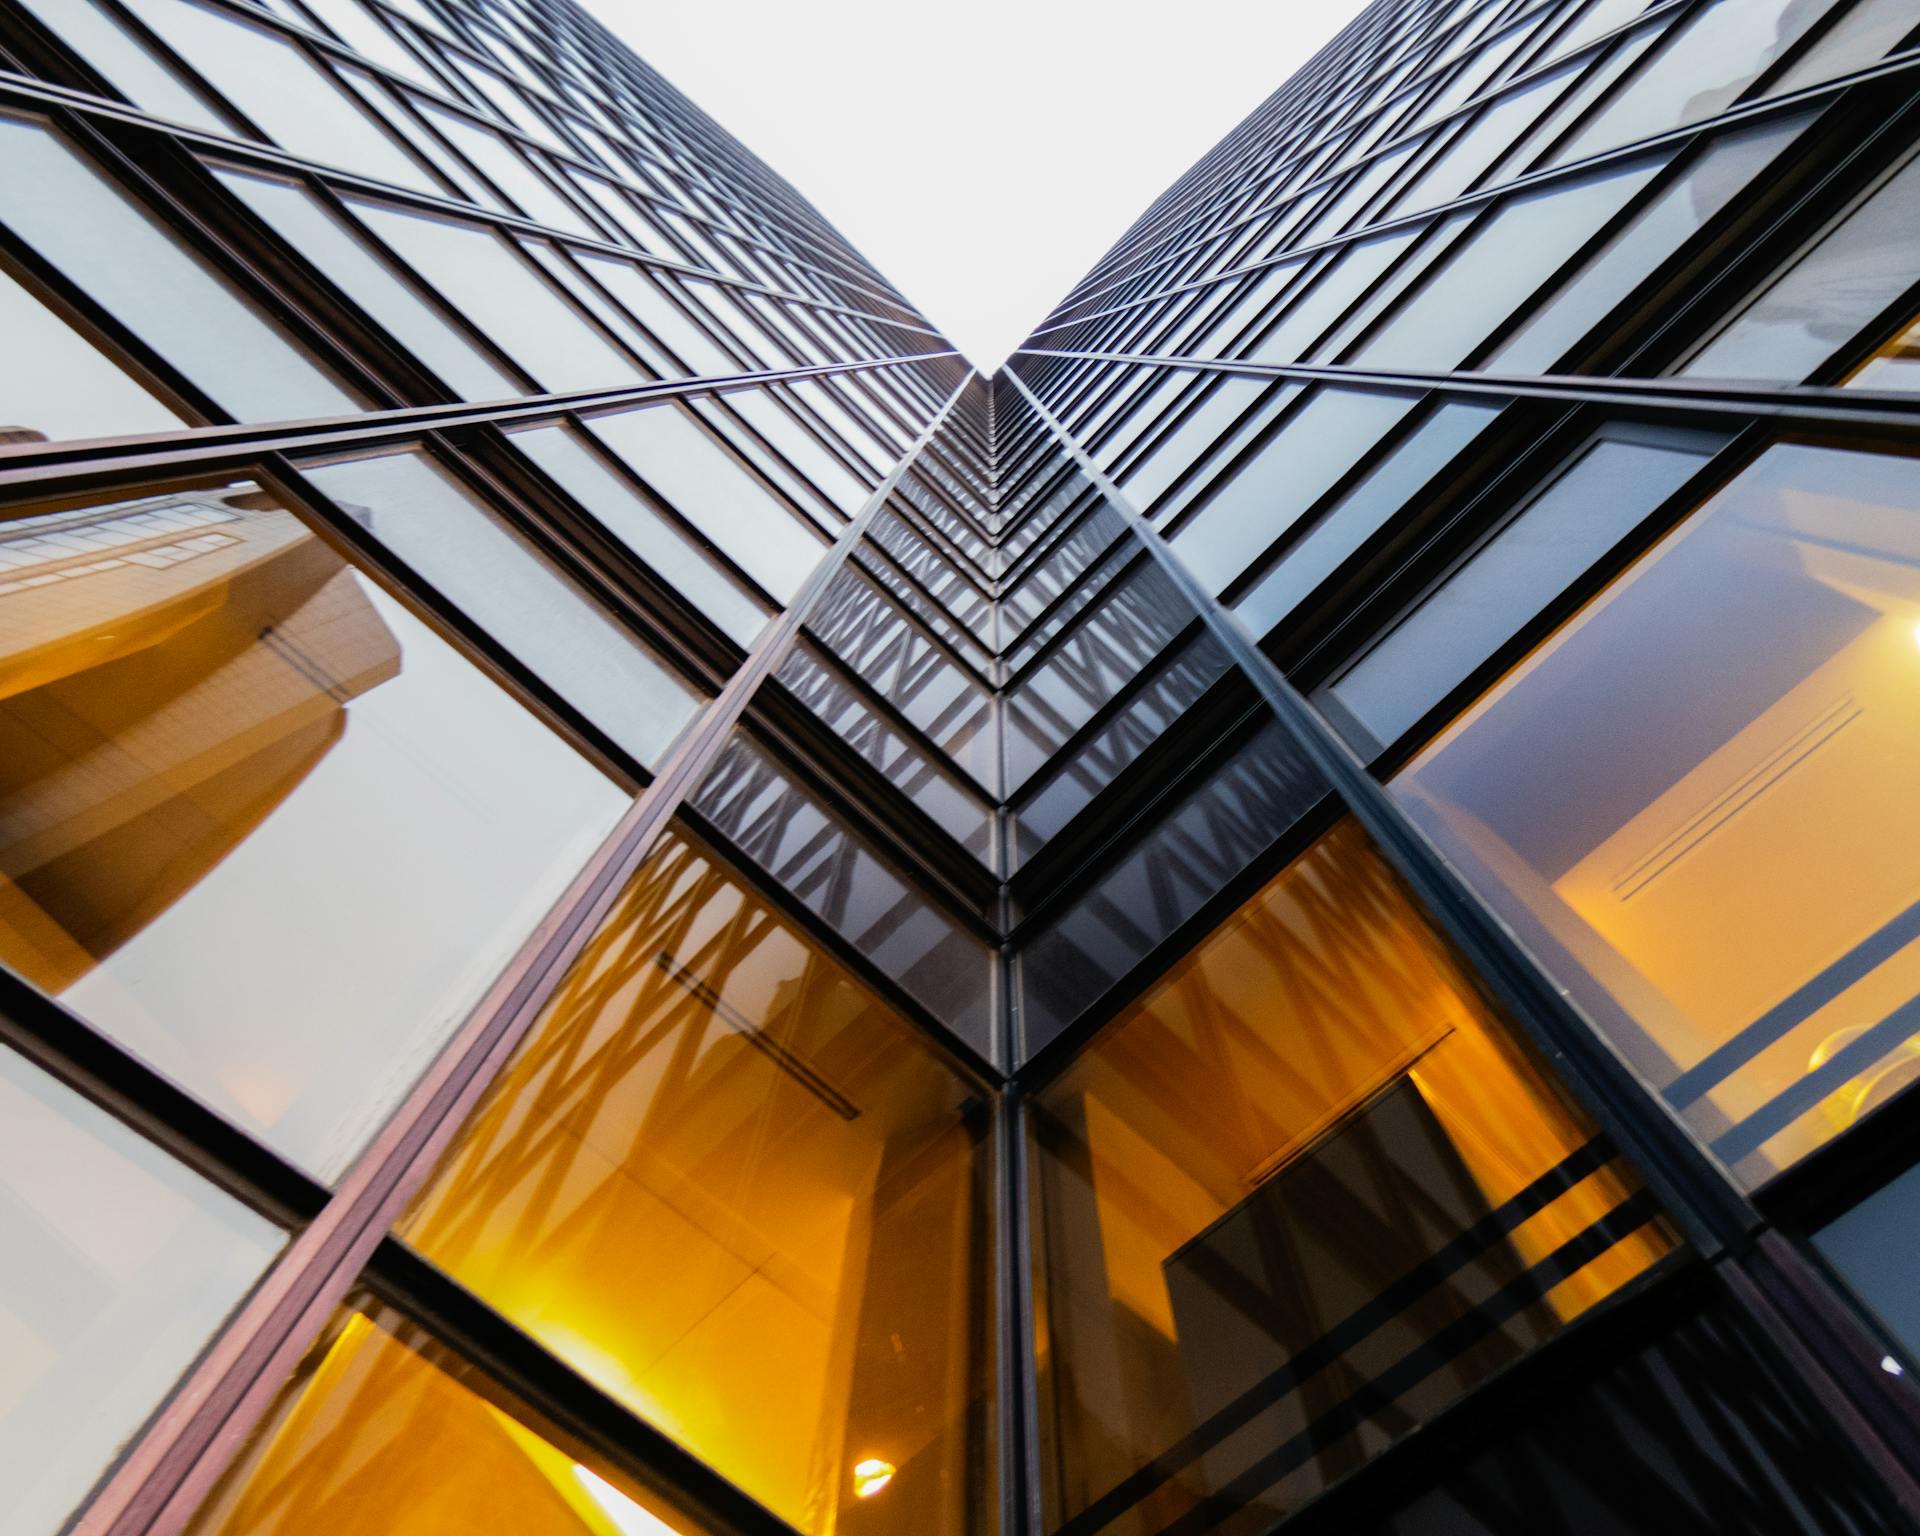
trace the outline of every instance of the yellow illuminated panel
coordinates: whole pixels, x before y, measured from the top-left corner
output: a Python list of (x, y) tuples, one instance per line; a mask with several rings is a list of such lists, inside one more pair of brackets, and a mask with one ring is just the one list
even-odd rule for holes
[(1744, 1182), (1757, 1186), (1920, 1079), (1920, 779), (1920, 481), (1909, 458), (1783, 444), (1769, 449), (1664, 541), (1518, 665), (1395, 778), (1392, 789), (1645, 1077)]
[(1246, 1529), (1260, 1529), (1643, 1271), (1671, 1245), (1644, 1195), (1475, 995), (1432, 938), (1359, 827), (1345, 822), (1318, 841), (1108, 1030), (1032, 1103), (1042, 1424), (1054, 1520), (1082, 1514), (1088, 1530), (1158, 1531), (1212, 1497), (1246, 1505)]
[(797, 1526), (813, 1532), (963, 1533), (991, 1527), (983, 1492), (991, 1376), (984, 1098), (850, 976), (686, 838), (669, 834), (634, 879), (402, 1228), (406, 1239), (571, 1364)]
[(189, 1526), (193, 1536), (442, 1536), (456, 1532), (496, 1532), (522, 1536), (705, 1536), (705, 1528), (608, 1468), (591, 1466), (490, 1383), (389, 1312), (345, 1313), (303, 1364), (233, 1469)]
[(1920, 387), (1920, 321), (1916, 321), (1887, 343), (1845, 381), (1848, 386), (1891, 391), (1910, 391)]

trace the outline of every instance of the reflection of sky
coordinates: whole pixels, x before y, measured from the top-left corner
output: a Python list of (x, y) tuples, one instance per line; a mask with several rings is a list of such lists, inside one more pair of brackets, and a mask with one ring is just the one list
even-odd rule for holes
[(330, 1172), (341, 1166), (585, 860), (627, 803), (621, 791), (386, 595), (356, 574), (354, 578), (402, 648), (401, 674), (349, 702), (342, 736), (255, 830), (187, 893), (63, 995), (90, 1020), (309, 1167)]
[(7, 367), (0, 371), (0, 425), (35, 429), (54, 440), (164, 431), (180, 427), (181, 419), (120, 370), (8, 276), (0, 270), (0, 335), (7, 337)]

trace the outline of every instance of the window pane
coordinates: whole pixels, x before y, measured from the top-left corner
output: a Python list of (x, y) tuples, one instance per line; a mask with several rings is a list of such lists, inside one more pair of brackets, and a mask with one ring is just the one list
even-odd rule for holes
[(1031, 1100), (1040, 1413), (1050, 1524), (1072, 1516), (1084, 1532), (1201, 1528), (1202, 1500), (1239, 1510), (1249, 1531), (1285, 1513), (1546, 1339), (1655, 1261), (1671, 1243), (1651, 1204), (1589, 1124), (1567, 1105), (1434, 941), (1364, 834), (1350, 821), (1318, 840)]
[(378, 204), (352, 203), (352, 211), (440, 293), (551, 392), (638, 384), (643, 376), (607, 343), (494, 233), (479, 226), (421, 215)]
[(12, 518), (0, 533), (0, 959), (291, 1159), (323, 1175), (343, 1167), (586, 859), (628, 802), (618, 789), (259, 487), (246, 483)]
[(1920, 322), (1916, 322), (1878, 351), (1865, 365), (1846, 381), (1850, 385), (1880, 390), (1920, 391)]
[(131, 35), (93, 0), (26, 0), (27, 7), (127, 99), (148, 112), (215, 133), (232, 135), (233, 127), (140, 41)]
[[(1797, 383), (1811, 376), (1920, 279), (1914, 253), (1920, 249), (1920, 161), (1911, 161), (1804, 257), (1781, 276), (1679, 371), (1692, 377), (1752, 379)], [(1875, 389), (1899, 386), (1872, 379), (1874, 364), (1852, 381)]]
[(240, 421), (294, 419), (350, 413), (362, 408), (220, 279), (211, 274), (93, 167), (36, 121), (0, 116), (0, 220)]
[(8, 339), (6, 368), (0, 370), (0, 434), (37, 434), (51, 440), (171, 431), (186, 425), (182, 418), (116, 365), (20, 283), (0, 267), (0, 334)]
[(1334, 685), (1332, 693), (1381, 745), (1392, 743), (1705, 464), (1709, 450), (1604, 439), (1589, 445), (1547, 488), (1464, 563)]
[[(804, 1531), (991, 1529), (991, 1252), (988, 1242), (988, 1114), (982, 1098), (842, 969), (684, 837), (669, 833), (638, 873), (402, 1228), (406, 1240), (585, 1374)], [(897, 1474), (853, 1517), (852, 1467), (873, 1458)]]
[(266, 30), (186, 0), (143, 0), (137, 11), (141, 19), (274, 141), (296, 154), (324, 164), (339, 166), (376, 180), (438, 195), (442, 189), (318, 67), (294, 45)]
[(419, 453), (383, 456), (311, 470), (312, 481), (464, 611), (470, 618), (643, 764), (652, 767), (696, 711), (700, 700), (590, 598), (504, 529), (446, 472)]
[(514, 398), (526, 392), (440, 316), (397, 276), (390, 263), (373, 254), (362, 237), (343, 224), (303, 186), (287, 181), (215, 167), (219, 179), (284, 239), (463, 399), (493, 401)]
[(630, 465), (643, 480), (781, 604), (790, 601), (827, 549), (801, 521), (733, 459), (681, 405), (671, 403), (590, 420), (589, 428)]
[(603, 463), (573, 432), (557, 426), (515, 433), (511, 440), (623, 543), (743, 648), (751, 645), (768, 621), (767, 609), (731, 578)]
[(284, 1235), (115, 1119), (9, 1050), (0, 1047), (0, 1486), (7, 1490), (0, 1528), (12, 1536), (45, 1536), (56, 1530), (270, 1262)]
[(302, 1364), (225, 1479), (187, 1527), (196, 1536), (395, 1536), (405, 1533), (510, 1532), (517, 1536), (701, 1536), (705, 1528), (570, 1442), (480, 1373), (388, 1308), (344, 1312)]
[(1770, 449), (1505, 677), (1392, 782), (1393, 791), (1637, 1069), (1745, 1184), (1756, 1185), (1876, 1109), (1911, 1078), (1920, 1023), (1920, 878), (1906, 853), (1920, 836), (1911, 769), (1920, 730), (1920, 485), (1907, 458), (1784, 444)]

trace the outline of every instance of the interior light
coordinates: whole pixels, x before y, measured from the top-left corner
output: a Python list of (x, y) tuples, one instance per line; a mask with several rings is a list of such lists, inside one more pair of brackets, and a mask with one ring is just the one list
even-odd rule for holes
[(1920, 622), (1916, 622), (1914, 630), (1914, 636), (1916, 645), (1920, 645)]
[(573, 1470), (575, 1476), (585, 1490), (623, 1536), (677, 1536), (673, 1529), (588, 1468), (575, 1463)]
[(1900, 1363), (1890, 1355), (1885, 1355), (1880, 1363), (1883, 1370), (1892, 1376), (1902, 1376), (1906, 1373)]
[(856, 1496), (860, 1498), (870, 1498), (882, 1491), (893, 1479), (897, 1469), (891, 1463), (879, 1458), (869, 1458), (856, 1463), (853, 1469), (853, 1485)]

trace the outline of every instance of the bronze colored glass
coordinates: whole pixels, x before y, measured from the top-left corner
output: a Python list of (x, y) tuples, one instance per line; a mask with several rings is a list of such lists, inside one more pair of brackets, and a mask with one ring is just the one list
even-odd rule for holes
[(1349, 821), (1320, 838), (1031, 1101), (1041, 1420), (1050, 1526), (1070, 1519), (1073, 1532), (1155, 1533), (1211, 1509), (1222, 1532), (1258, 1531), (1545, 1339), (1657, 1260), (1672, 1242), (1644, 1192), (1484, 1005), (1428, 931), (1361, 829)]
[(1574, 996), (1629, 1062), (1744, 1184), (1755, 1187), (1857, 1122), (1920, 1077), (1920, 876), (1910, 855), (1920, 837), (1913, 762), (1920, 743), (1920, 495), (1911, 458), (1782, 443), (1766, 451), (1502, 678), (1393, 780), (1392, 791)]
[(683, 834), (669, 833), (638, 872), (400, 1230), (409, 1242), (552, 1350), (794, 1524), (813, 1532), (963, 1533), (990, 1529), (990, 1252), (985, 1099), (849, 974)]
[(188, 1527), (194, 1536), (442, 1536), (458, 1532), (495, 1532), (517, 1536), (705, 1536), (705, 1530), (649, 1489), (593, 1460), (467, 1365), (388, 1308), (344, 1311), (301, 1364), (233, 1467)]

